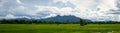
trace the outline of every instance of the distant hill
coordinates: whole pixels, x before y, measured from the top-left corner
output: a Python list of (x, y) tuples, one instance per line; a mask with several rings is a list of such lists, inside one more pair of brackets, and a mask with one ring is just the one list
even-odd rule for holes
[[(71, 15), (65, 16), (56, 15), (58, 16), (52, 17), (41, 19), (36, 19), (32, 18), (34, 19), (30, 18), (32, 19), (27, 18), (23, 17), (25, 18), (21, 18), (9, 19), (5, 19), (8, 20), (39, 20), (51, 22), (79, 22), (81, 18)], [(88, 22), (92, 20), (85, 19), (84, 20)]]
[(52, 17), (44, 19), (41, 19), (41, 20), (53, 22), (66, 22), (67, 21), (72, 22), (76, 22), (80, 21), (80, 18), (70, 15), (68, 16), (63, 16), (57, 15), (56, 17)]
[(16, 18), (16, 20), (30, 20), (27, 18)]

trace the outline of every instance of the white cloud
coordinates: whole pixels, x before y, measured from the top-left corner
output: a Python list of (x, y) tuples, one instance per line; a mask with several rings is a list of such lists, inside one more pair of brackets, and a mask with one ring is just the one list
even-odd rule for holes
[(33, 13), (38, 12), (47, 13), (51, 15), (55, 14), (58, 15), (64, 16), (65, 15), (71, 15), (71, 14), (73, 10), (71, 7), (67, 7), (61, 8), (48, 6), (34, 6), (37, 7), (37, 11), (36, 11)]
[[(106, 20), (112, 19), (114, 19), (110, 17), (114, 15), (108, 15), (106, 14), (109, 10), (113, 9), (114, 10), (119, 9), (115, 6), (117, 6), (116, 1), (117, 0), (71, 0), (68, 2), (74, 3), (72, 4), (76, 5), (77, 8), (81, 10), (76, 11), (79, 13), (74, 13), (74, 15), (82, 18), (93, 19), (98, 19), (96, 20), (104, 19), (108, 19)], [(106, 1), (107, 1), (107, 2), (106, 3)], [(114, 17), (115, 17), (116, 16), (114, 16)]]
[(54, 0), (54, 2), (60, 2), (58, 1), (65, 3), (66, 3), (71, 0)]
[[(46, 1), (42, 0), (41, 1), (39, 0), (36, 1), (34, 0), (33, 1), (31, 0), (30, 1), (32, 1), (30, 2), (29, 3), (29, 0), (18, 0), (14, 1), (14, 0), (5, 1), (7, 0), (4, 1), (2, 0), (2, 2), (0, 2), (0, 8), (1, 6), (0, 11), (0, 15), (8, 15), (5, 17), (11, 16), (12, 18), (17, 16), (15, 15), (25, 16), (29, 18), (31, 17), (36, 18), (34, 17), (39, 18), (39, 17), (44, 18), (53, 17), (57, 15), (62, 15), (60, 16), (68, 15), (72, 15), (82, 18), (94, 20), (115, 20), (117, 19), (113, 17), (117, 17), (114, 15), (110, 15), (106, 14), (108, 11), (112, 9), (113, 10), (119, 9), (115, 6), (117, 6), (116, 1), (117, 0), (53, 0), (53, 2)], [(64, 6), (64, 5), (68, 5), (67, 2), (70, 2), (71, 4), (72, 5), (76, 5), (71, 7)], [(62, 5), (58, 5), (59, 3), (56, 3), (59, 2), (64, 2), (62, 3), (59, 4), (62, 4)], [(49, 4), (44, 3), (46, 2)], [(31, 2), (32, 2), (34, 2), (32, 4)], [(40, 2), (43, 1), (45, 2)], [(56, 5), (58, 6), (53, 6)], [(8, 6), (9, 5), (11, 6)], [(59, 8), (60, 7), (62, 8)], [(12, 15), (9, 15), (10, 14)]]
[(60, 15), (71, 15), (71, 14), (73, 10), (71, 7), (65, 7), (60, 9), (59, 9), (58, 13), (60, 13)]
[(19, 4), (23, 4), (20, 0), (16, 0)]
[[(113, 10), (117, 9), (116, 5), (117, 7), (116, 0), (101, 0), (101, 3), (96, 7), (101, 8), (101, 11), (106, 11), (107, 9), (107, 11), (111, 9), (115, 9)], [(106, 3), (106, 1), (107, 1), (107, 2)]]
[(4, 17), (8, 18), (15, 18), (14, 15), (9, 14)]

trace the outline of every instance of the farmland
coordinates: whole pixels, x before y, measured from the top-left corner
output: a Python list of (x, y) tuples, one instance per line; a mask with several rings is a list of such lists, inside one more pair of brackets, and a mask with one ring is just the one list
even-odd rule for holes
[(90, 24), (83, 26), (78, 25), (80, 24), (0, 24), (0, 33), (120, 33), (120, 25), (119, 27), (120, 24)]

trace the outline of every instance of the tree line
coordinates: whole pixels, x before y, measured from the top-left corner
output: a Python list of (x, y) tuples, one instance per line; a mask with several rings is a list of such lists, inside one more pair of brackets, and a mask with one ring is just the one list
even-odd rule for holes
[(59, 22), (55, 21), (53, 22), (40, 20), (24, 20), (12, 19), (2, 19), (4, 20), (0, 20), (0, 24), (80, 24), (82, 26), (89, 24), (120, 24), (120, 22), (118, 21), (89, 21), (82, 19), (79, 20), (81, 21), (75, 22), (66, 21), (64, 22)]
[(6, 19), (2, 19), (4, 20), (0, 20), (0, 24), (76, 24), (80, 22), (68, 22), (70, 21), (63, 22), (59, 22), (55, 21), (53, 22), (40, 20), (22, 20), (12, 19), (8, 20)]

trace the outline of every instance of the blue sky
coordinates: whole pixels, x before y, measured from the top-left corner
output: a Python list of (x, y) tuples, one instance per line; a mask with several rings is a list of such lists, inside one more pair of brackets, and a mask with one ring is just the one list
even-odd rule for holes
[(119, 18), (120, 11), (119, 13), (120, 9), (120, 5), (119, 7), (120, 3), (119, 3), (120, 1), (118, 0), (0, 0), (0, 19), (7, 18), (5, 19), (14, 18), (24, 18), (22, 17), (29, 18), (33, 18), (38, 19), (45, 18), (54, 17), (58, 15), (64, 16), (67, 15), (74, 15), (74, 16), (86, 19), (90, 19), (94, 21), (108, 21), (106, 20), (120, 21), (120, 16)]

